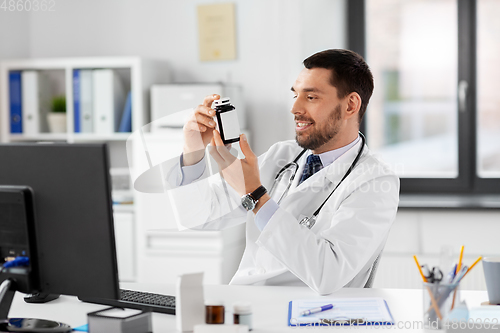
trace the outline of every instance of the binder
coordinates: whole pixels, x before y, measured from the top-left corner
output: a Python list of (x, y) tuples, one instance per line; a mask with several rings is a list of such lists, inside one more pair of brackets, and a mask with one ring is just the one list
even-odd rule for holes
[(86, 133), (92, 133), (94, 129), (93, 128), (93, 97), (92, 76), (93, 78), (92, 70), (85, 70), (81, 69), (80, 72), (80, 120), (81, 132)]
[(115, 71), (111, 69), (97, 69), (93, 71), (93, 83), (92, 92), (93, 90), (94, 133), (99, 134), (111, 134), (118, 131), (125, 100), (124, 89), (123, 84)]
[(119, 131), (120, 132), (131, 132), (132, 130), (131, 121), (132, 123), (132, 107), (131, 92), (129, 91), (126, 102), (123, 112), (120, 124)]
[(73, 69), (73, 90), (74, 112), (74, 132), (77, 133), (81, 132), (80, 115), (81, 112), (80, 107), (80, 71), (79, 69), (75, 69), (74, 71)]
[(22, 98), (22, 111), (23, 133), (26, 135), (36, 135), (42, 132), (48, 132), (47, 116), (51, 96), (50, 91), (50, 84), (42, 72), (34, 71), (23, 71), (21, 75)]
[[(288, 326), (329, 326), (334, 327), (353, 326), (390, 325), (394, 325), (394, 320), (386, 301), (381, 298), (376, 297), (372, 298), (345, 298), (329, 299), (323, 298), (319, 299), (299, 300), (289, 301)], [(334, 304), (332, 309), (306, 316), (299, 315), (302, 311), (322, 306), (328, 304)]]
[(9, 71), (9, 92), (10, 114), (10, 133), (23, 133), (22, 122), (22, 99), (21, 76), (21, 71)]

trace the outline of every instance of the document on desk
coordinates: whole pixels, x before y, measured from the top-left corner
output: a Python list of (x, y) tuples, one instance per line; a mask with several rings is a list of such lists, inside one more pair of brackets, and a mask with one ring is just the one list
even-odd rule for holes
[[(289, 302), (288, 321), (288, 326), (341, 326), (364, 325), (394, 325), (394, 321), (389, 308), (385, 300), (381, 298), (332, 298), (328, 299), (324, 299), (294, 300)], [(333, 308), (306, 316), (300, 315), (303, 311), (308, 310), (326, 305), (327, 304), (333, 304)]]

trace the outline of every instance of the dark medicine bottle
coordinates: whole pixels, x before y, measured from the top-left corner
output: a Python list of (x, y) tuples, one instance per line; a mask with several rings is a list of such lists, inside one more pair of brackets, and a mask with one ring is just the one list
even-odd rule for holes
[(233, 105), (230, 104), (230, 98), (225, 97), (214, 101), (214, 108), (216, 112), (217, 129), (219, 130), (222, 139), (224, 144), (228, 144), (240, 141), (238, 140), (241, 133), (238, 119), (236, 109)]

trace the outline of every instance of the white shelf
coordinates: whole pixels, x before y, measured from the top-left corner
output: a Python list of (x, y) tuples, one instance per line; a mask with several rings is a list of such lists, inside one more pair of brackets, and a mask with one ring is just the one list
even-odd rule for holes
[[(93, 69), (100, 68), (123, 69), (130, 72), (130, 87), (132, 94), (132, 132), (150, 122), (149, 99), (149, 89), (152, 84), (168, 83), (170, 79), (168, 68), (164, 61), (144, 59), (137, 57), (91, 57), (87, 58), (58, 58), (36, 59), (21, 59), (2, 61), (0, 65), (0, 142), (21, 141), (47, 141), (51, 140), (73, 142), (114, 141), (127, 140), (127, 133), (115, 133), (108, 135), (103, 135), (88, 133), (74, 133), (73, 96), (73, 69)], [(10, 113), (8, 87), (9, 89), (8, 73), (15, 70), (64, 70), (64, 88), (66, 97), (67, 115), (67, 124), (68, 132), (64, 134), (41, 133), (35, 136), (26, 136), (10, 133)]]
[(9, 142), (20, 142), (25, 141), (23, 142), (38, 141), (66, 141), (68, 137), (66, 133), (40, 133), (39, 135), (33, 136), (21, 134), (9, 134), (6, 141)]

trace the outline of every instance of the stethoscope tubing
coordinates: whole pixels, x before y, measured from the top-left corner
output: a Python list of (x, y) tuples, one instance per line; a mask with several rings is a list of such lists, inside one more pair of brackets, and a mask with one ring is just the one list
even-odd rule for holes
[[(287, 186), (285, 190), (277, 202), (279, 204), (280, 202), (288, 192), (291, 185), (299, 168), (297, 162), (303, 155), (308, 149), (303, 149), (296, 157), (293, 161), (289, 163), (282, 167), (275, 177), (270, 193), (271, 198), (274, 193), (276, 186), (280, 182), (282, 177), (287, 169), (293, 167), (295, 170), (290, 178)], [(361, 146), (358, 153), (343, 177), (328, 196), (313, 214), (311, 218), (315, 218), (319, 213), (323, 207), (336, 190), (352, 171), (354, 169), (362, 154), (363, 153), (366, 140), (363, 134), (359, 132), (362, 141)]]

